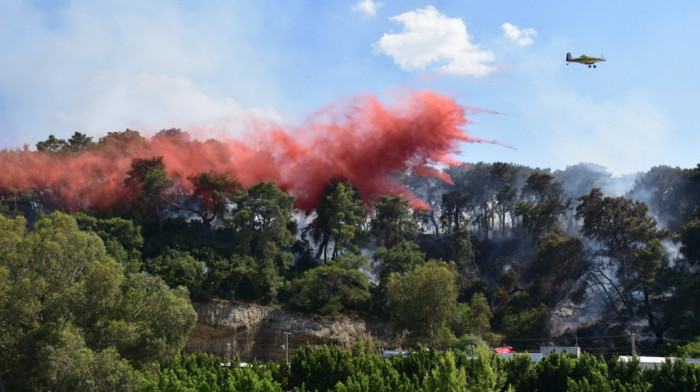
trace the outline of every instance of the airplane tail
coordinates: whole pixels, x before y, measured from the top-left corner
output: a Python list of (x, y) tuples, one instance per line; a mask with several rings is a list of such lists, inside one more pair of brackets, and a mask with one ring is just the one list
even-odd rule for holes
[(567, 52), (566, 59), (566, 61), (571, 61), (572, 59), (571, 53), (569, 52)]

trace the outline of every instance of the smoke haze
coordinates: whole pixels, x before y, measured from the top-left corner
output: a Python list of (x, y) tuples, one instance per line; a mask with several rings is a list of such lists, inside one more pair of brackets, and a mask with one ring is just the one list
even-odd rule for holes
[(122, 185), (133, 159), (162, 156), (169, 176), (186, 192), (193, 187), (186, 179), (190, 175), (205, 172), (228, 173), (247, 187), (259, 182), (274, 180), (280, 188), (296, 197), (296, 207), (306, 211), (314, 208), (325, 184), (333, 178), (344, 177), (356, 186), (367, 201), (383, 194), (400, 195), (409, 199), (414, 209), (427, 207), (397, 180), (397, 175), (409, 171), (422, 175), (436, 175), (446, 182), (450, 177), (433, 167), (458, 164), (454, 157), (461, 142), (493, 142), (468, 135), (463, 127), (469, 123), (464, 108), (450, 98), (431, 92), (413, 92), (391, 107), (385, 107), (372, 95), (356, 97), (318, 111), (305, 127), (286, 127), (275, 125), (254, 125), (252, 131), (237, 139), (197, 141), (184, 137), (160, 135), (144, 139), (135, 132), (113, 133), (95, 148), (80, 152), (63, 154), (23, 150), (4, 150), (0, 152), (0, 194), (34, 190), (43, 192), (46, 199), (68, 210), (106, 210), (127, 197), (128, 189)]

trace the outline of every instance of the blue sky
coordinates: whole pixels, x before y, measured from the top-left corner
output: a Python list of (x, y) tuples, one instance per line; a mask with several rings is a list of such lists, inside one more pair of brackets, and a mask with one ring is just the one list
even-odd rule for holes
[[(211, 1), (24, 1), (0, 0), (0, 148), (14, 148), (46, 139), (49, 134), (68, 139), (76, 130), (96, 137), (130, 128), (149, 134), (168, 127), (205, 129), (214, 136), (233, 133), (252, 116), (297, 124), (314, 111), (344, 97), (372, 93), (389, 102), (398, 91), (428, 89), (449, 95), (463, 105), (500, 113), (470, 113), (469, 133), (482, 138), (495, 139), (515, 148), (484, 144), (464, 144), (460, 158), (471, 163), (501, 161), (559, 170), (580, 162), (597, 163), (619, 175), (640, 171), (662, 164), (690, 168), (700, 162), (700, 132), (697, 119), (700, 85), (697, 71), (700, 55), (700, 2), (566, 1), (368, 1)], [(595, 69), (563, 61), (567, 52), (608, 58)]]

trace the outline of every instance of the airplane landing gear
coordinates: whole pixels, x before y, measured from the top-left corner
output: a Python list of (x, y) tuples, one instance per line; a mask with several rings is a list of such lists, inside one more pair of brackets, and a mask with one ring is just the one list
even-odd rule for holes
[(596, 65), (593, 65), (593, 68), (596, 68)]

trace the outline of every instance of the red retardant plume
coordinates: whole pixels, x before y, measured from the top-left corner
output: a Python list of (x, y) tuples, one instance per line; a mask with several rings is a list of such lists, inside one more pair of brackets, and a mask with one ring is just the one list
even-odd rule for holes
[(300, 127), (260, 126), (239, 139), (197, 141), (181, 136), (157, 135), (151, 138), (143, 138), (136, 132), (111, 133), (96, 146), (84, 151), (67, 153), (7, 150), (0, 151), (0, 195), (24, 191), (39, 191), (56, 205), (71, 211), (82, 209), (93, 210), (109, 209), (130, 195), (124, 184), (132, 159), (162, 156), (169, 177), (186, 192), (193, 188), (187, 176), (204, 172), (228, 173), (246, 188), (258, 182), (274, 180), (280, 188), (296, 197), (296, 208), (309, 211), (316, 207), (324, 185), (334, 178), (346, 178), (358, 188), (365, 200), (376, 200), (381, 195), (400, 195), (408, 199), (414, 208), (427, 208), (397, 180), (398, 175), (410, 171), (419, 175), (434, 175), (450, 183), (449, 177), (433, 166), (459, 164), (454, 157), (461, 142), (494, 142), (469, 136), (462, 127), (468, 124), (464, 108), (450, 98), (431, 92), (419, 92), (411, 94), (393, 107), (385, 108), (371, 95), (356, 98), (345, 104), (328, 107), (317, 112), (308, 125)]

